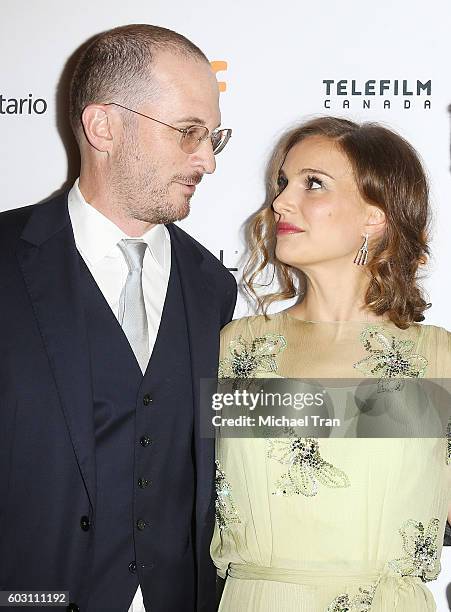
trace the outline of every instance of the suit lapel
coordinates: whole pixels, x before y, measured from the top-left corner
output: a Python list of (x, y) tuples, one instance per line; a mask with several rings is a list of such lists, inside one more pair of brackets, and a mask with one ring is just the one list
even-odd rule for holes
[(213, 284), (203, 268), (203, 257), (193, 244), (187, 240), (177, 227), (169, 225), (171, 240), (179, 269), (185, 307), (190, 346), (194, 404), (194, 418), (195, 430), (194, 435), (197, 479), (196, 492), (196, 518), (199, 525), (203, 525), (213, 497), (214, 467), (214, 440), (200, 437), (200, 378), (216, 378), (219, 346), (220, 313)]
[(67, 206), (67, 196), (63, 195), (35, 208), (22, 234), (17, 253), (19, 263), (39, 327), (77, 459), (92, 507), (94, 505), (95, 485), (95, 446), (89, 353), (80, 288), (80, 263), (75, 244)]

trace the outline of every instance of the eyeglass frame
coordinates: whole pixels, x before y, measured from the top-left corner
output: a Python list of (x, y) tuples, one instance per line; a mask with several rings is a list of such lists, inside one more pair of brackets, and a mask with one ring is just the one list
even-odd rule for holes
[(225, 128), (214, 130), (211, 132), (204, 126), (196, 124), (191, 125), (185, 128), (179, 128), (147, 115), (143, 113), (127, 107), (117, 102), (109, 102), (104, 105), (114, 105), (146, 118), (150, 119), (160, 124), (177, 131), (182, 134), (181, 143), (186, 136), (189, 130), (194, 127), (199, 127), (206, 130), (205, 136), (201, 139), (193, 152), (186, 154), (191, 154), (197, 151), (201, 144), (203, 142), (209, 138), (211, 139), (212, 134), (216, 132), (226, 132), (226, 136), (221, 146), (216, 150), (213, 149), (213, 154), (216, 155), (222, 151), (232, 135), (232, 128)]

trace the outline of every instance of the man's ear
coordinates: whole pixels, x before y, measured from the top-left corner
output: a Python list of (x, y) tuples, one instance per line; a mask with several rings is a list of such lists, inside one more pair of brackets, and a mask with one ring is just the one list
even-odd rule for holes
[(89, 104), (83, 111), (81, 119), (84, 132), (87, 139), (91, 146), (100, 152), (110, 154), (113, 146), (114, 121), (113, 114), (106, 105), (98, 104)]
[(384, 212), (378, 207), (373, 205), (369, 205), (367, 217), (365, 226), (364, 233), (368, 233), (370, 237), (375, 237), (381, 234), (385, 230), (386, 224), (386, 217)]

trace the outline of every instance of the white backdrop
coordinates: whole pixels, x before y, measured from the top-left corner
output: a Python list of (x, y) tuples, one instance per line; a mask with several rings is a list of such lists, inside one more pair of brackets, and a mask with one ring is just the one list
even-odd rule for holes
[[(334, 114), (358, 120), (370, 119), (386, 123), (411, 141), (423, 158), (431, 180), (434, 210), (433, 256), (426, 285), (432, 304), (425, 322), (451, 328), (449, 269), (451, 261), (451, 220), (450, 127), (448, 106), (451, 102), (451, 81), (449, 63), (451, 56), (451, 10), (448, 1), (387, 0), (371, 3), (360, 0), (307, 2), (252, 0), (229, 0), (225, 3), (207, 1), (81, 0), (71, 3), (58, 0), (2, 0), (0, 28), (0, 211), (43, 200), (74, 176), (74, 161), (69, 166), (62, 138), (67, 142), (67, 128), (57, 104), (56, 89), (66, 61), (79, 45), (96, 33), (121, 24), (142, 22), (162, 25), (179, 31), (197, 43), (212, 61), (225, 62), (228, 68), (218, 73), (218, 80), (226, 83), (221, 98), (223, 126), (234, 128), (233, 138), (218, 160), (216, 175), (205, 178), (192, 203), (192, 215), (181, 224), (231, 268), (237, 267), (244, 248), (240, 237), (243, 222), (263, 201), (263, 169), (272, 145), (283, 130), (311, 114)], [(451, 547), (444, 551), (442, 576), (433, 586), (440, 612), (448, 611), (445, 592), (448, 585), (451, 592)], [(352, 94), (352, 80), (355, 92), (364, 92), (366, 82), (374, 79), (376, 96)], [(336, 82), (329, 96), (323, 80)], [(246, 308), (241, 300), (235, 315), (243, 314)], [(381, 80), (388, 81), (383, 95), (379, 94)], [(417, 81), (426, 87), (416, 96)], [(336, 81), (342, 81), (339, 91), (345, 95), (338, 95)], [(21, 111), (16, 99), (25, 99)], [(350, 108), (342, 108), (346, 99)]]

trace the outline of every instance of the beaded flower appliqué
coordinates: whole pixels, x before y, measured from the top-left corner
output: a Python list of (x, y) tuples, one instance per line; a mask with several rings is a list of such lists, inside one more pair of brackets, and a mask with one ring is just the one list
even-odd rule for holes
[(327, 608), (326, 612), (368, 612), (370, 611), (376, 588), (375, 585), (367, 588), (360, 587), (358, 594), (351, 598), (348, 594), (342, 594), (335, 598)]
[(440, 572), (440, 561), (438, 557), (438, 540), (439, 520), (435, 518), (430, 520), (426, 527), (420, 522), (415, 521), (411, 519), (407, 521), (400, 530), (403, 543), (404, 557), (389, 562), (389, 567), (402, 576), (408, 576), (419, 577), (424, 582), (435, 580)]
[(287, 344), (286, 339), (281, 335), (271, 334), (267, 334), (251, 341), (247, 341), (240, 336), (230, 342), (228, 350), (230, 356), (221, 360), (219, 364), (219, 378), (248, 378), (255, 377), (262, 374), (269, 376), (277, 371), (277, 365), (275, 357), (286, 348)]
[(240, 519), (231, 494), (231, 488), (229, 483), (226, 478), (225, 474), (221, 468), (220, 462), (217, 459), (215, 462), (216, 466), (215, 485), (216, 490), (215, 513), (217, 524), (221, 531), (228, 529), (233, 524), (241, 523)]
[(447, 464), (451, 466), (451, 419), (448, 423), (447, 429), (447, 433), (446, 437), (447, 441), (446, 460)]
[(378, 326), (370, 326), (361, 331), (360, 339), (366, 350), (370, 355), (354, 364), (354, 368), (360, 370), (367, 376), (372, 376), (379, 377), (383, 379), (402, 378), (412, 378), (423, 377), (428, 363), (427, 359), (420, 355), (413, 353), (414, 343), (411, 339), (402, 340), (395, 337), (386, 335), (384, 329)]
[(342, 488), (350, 486), (349, 479), (345, 473), (324, 460), (320, 455), (318, 439), (312, 438), (291, 437), (287, 438), (267, 439), (267, 457), (275, 460), (284, 465), (289, 465), (288, 470), (275, 484), (276, 488), (273, 495), (288, 496), (301, 494), (305, 496), (315, 496), (318, 491), (318, 482), (329, 488)]

